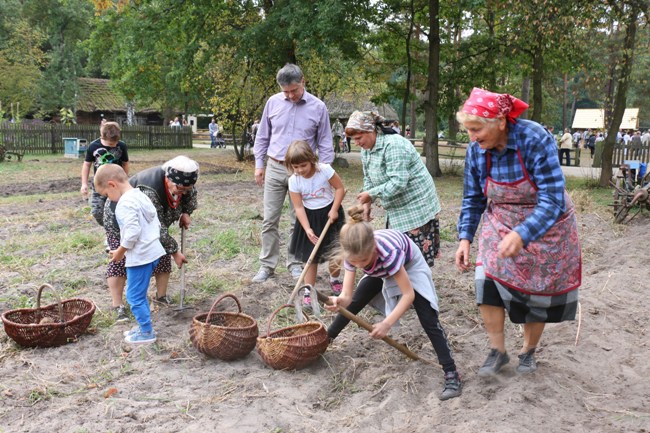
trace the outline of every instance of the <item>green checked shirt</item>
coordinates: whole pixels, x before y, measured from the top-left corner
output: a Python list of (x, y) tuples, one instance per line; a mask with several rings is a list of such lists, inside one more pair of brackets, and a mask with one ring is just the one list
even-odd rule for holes
[(379, 199), (386, 212), (390, 227), (403, 233), (419, 228), (434, 218), (441, 209), (434, 182), (415, 147), (408, 140), (397, 134), (386, 135), (378, 131), (376, 142), (372, 149), (361, 151), (364, 176), (364, 191), (369, 193), (373, 201)]

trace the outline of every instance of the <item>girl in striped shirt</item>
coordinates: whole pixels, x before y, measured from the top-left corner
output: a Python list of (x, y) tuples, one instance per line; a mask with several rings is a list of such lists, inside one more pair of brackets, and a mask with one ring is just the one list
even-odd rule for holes
[(390, 229), (374, 230), (371, 225), (363, 220), (363, 205), (352, 206), (348, 211), (351, 221), (343, 226), (340, 232), (340, 244), (344, 267), (343, 290), (339, 297), (330, 297), (332, 305), (325, 308), (336, 313), (339, 306), (346, 308), (352, 302), (356, 270), (360, 268), (365, 275), (383, 278), (382, 294), (385, 302), (385, 319), (375, 324), (370, 335), (376, 339), (383, 339), (392, 327), (413, 304), (421, 324), (431, 342), (445, 374), (445, 387), (439, 398), (443, 400), (459, 396), (462, 390), (462, 384), (444, 331), (438, 319), (438, 301), (430, 269), (420, 250), (409, 237), (398, 231)]

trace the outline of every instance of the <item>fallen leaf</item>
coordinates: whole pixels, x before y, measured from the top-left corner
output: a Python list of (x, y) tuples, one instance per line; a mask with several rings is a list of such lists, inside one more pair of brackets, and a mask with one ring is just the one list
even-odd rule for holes
[(109, 398), (111, 397), (119, 391), (115, 388), (109, 388), (104, 394), (104, 398)]

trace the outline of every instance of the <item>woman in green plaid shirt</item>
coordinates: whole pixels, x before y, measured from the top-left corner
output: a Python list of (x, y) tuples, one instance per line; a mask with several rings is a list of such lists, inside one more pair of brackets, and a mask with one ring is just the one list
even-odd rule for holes
[(437, 216), (441, 209), (434, 182), (415, 147), (406, 139), (391, 129), (383, 126), (384, 119), (375, 112), (363, 112), (355, 111), (351, 116), (346, 127), (346, 134), (352, 137), (361, 148), (364, 179), (363, 191), (357, 197), (358, 201), (363, 204), (366, 210), (366, 218), (370, 221), (371, 203), (379, 200), (386, 212), (387, 228), (391, 228), (407, 234), (421, 249), (429, 266), (434, 266), (434, 258), (439, 254), (439, 224)]
[[(370, 221), (371, 203), (379, 200), (386, 212), (386, 227), (403, 233), (413, 240), (422, 252), (429, 266), (434, 266), (434, 259), (439, 254), (439, 226), (437, 215), (441, 209), (433, 180), (412, 143), (399, 135), (393, 129), (382, 126), (384, 119), (376, 113), (355, 111), (350, 117), (345, 130), (346, 135), (351, 136), (361, 149), (364, 177), (364, 189), (356, 198), (364, 207), (364, 219)], [(383, 283), (382, 279), (375, 276), (365, 275), (358, 283), (347, 309), (355, 315), (369, 303), (381, 312), (385, 310), (382, 305), (384, 299), (382, 295)], [(439, 397), (442, 401), (461, 395), (462, 386), (460, 375), (454, 370), (445, 374), (445, 386)], [(338, 313), (327, 331), (331, 340), (335, 339), (350, 321)], [(446, 347), (436, 347), (436, 353), (448, 352), (450, 357), (453, 356), (444, 331), (437, 320), (437, 311), (433, 310), (436, 316), (432, 326), (434, 330), (442, 336), (441, 340)]]

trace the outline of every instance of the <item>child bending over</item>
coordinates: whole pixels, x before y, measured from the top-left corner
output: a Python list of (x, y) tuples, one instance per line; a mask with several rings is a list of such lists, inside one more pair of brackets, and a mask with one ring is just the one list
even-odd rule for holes
[(384, 320), (374, 325), (370, 336), (377, 339), (383, 339), (392, 327), (413, 304), (421, 325), (431, 342), (445, 374), (445, 386), (438, 398), (445, 400), (461, 395), (462, 386), (447, 338), (438, 318), (438, 300), (430, 269), (421, 251), (409, 237), (399, 231), (391, 229), (374, 230), (370, 224), (363, 221), (364, 206), (358, 205), (347, 210), (352, 222), (343, 226), (340, 232), (340, 244), (345, 272), (342, 293), (337, 297), (331, 297), (332, 305), (325, 308), (335, 313), (339, 306), (346, 308), (352, 302), (354, 289), (356, 269), (361, 269), (364, 274), (384, 279), (382, 292), (386, 306)]
[[(327, 256), (331, 246), (336, 240), (341, 227), (346, 220), (341, 205), (345, 193), (342, 181), (330, 165), (319, 163), (309, 144), (304, 141), (293, 141), (285, 154), (285, 164), (288, 170), (293, 172), (288, 181), (289, 194), (296, 214), (296, 222), (288, 251), (304, 263), (307, 262), (328, 220), (332, 222), (326, 234), (312, 263), (308, 266), (304, 279), (304, 283), (314, 286), (316, 282), (318, 263), (323, 262)], [(339, 270), (330, 269), (330, 283), (333, 293), (337, 296), (341, 291), (342, 283), (339, 278)], [(308, 308), (311, 304), (311, 295), (308, 290), (304, 293), (303, 304)]]
[(115, 216), (120, 229), (120, 244), (118, 248), (109, 252), (111, 261), (118, 262), (126, 255), (126, 268), (127, 278), (126, 299), (137, 322), (137, 327), (125, 333), (125, 341), (136, 345), (156, 342), (156, 334), (153, 329), (147, 295), (150, 278), (161, 257), (166, 254), (160, 242), (160, 224), (156, 210), (152, 202), (141, 190), (132, 187), (124, 170), (115, 164), (100, 166), (95, 175), (95, 187), (100, 194), (117, 203)]

